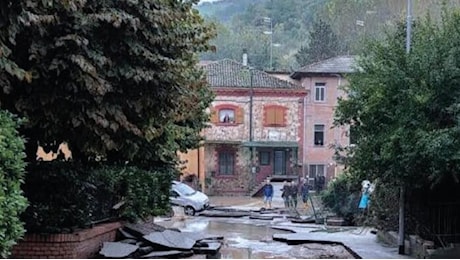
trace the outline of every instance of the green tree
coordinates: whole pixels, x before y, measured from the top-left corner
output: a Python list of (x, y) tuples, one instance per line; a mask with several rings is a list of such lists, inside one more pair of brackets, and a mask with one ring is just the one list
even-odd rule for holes
[(434, 185), (444, 178), (457, 179), (460, 168), (460, 129), (459, 121), (460, 103), (460, 89), (458, 88), (460, 76), (460, 33), (460, 13), (456, 11), (451, 13), (444, 11), (441, 22), (434, 21), (428, 16), (414, 25), (412, 46), (410, 54), (406, 54), (405, 45), (406, 38), (404, 22), (388, 31), (384, 41), (370, 41), (357, 66), (361, 72), (350, 76), (347, 88), (348, 98), (340, 100), (336, 113), (336, 125), (353, 124), (357, 134), (357, 145), (349, 155), (350, 170), (356, 175), (372, 179), (379, 178), (382, 183), (396, 185), (409, 184), (413, 187), (429, 184)]
[(339, 41), (336, 35), (332, 30), (329, 24), (323, 21), (324, 20), (319, 20), (313, 24), (312, 28), (309, 34), (309, 44), (302, 46), (295, 56), (297, 62), (300, 66), (304, 66), (315, 62), (333, 57), (337, 55), (341, 52), (340, 47)]
[(35, 160), (36, 142), (67, 141), (71, 147), (75, 160), (87, 161), (102, 156), (107, 162), (122, 163), (128, 161), (144, 168), (174, 164), (177, 149), (182, 151), (198, 146), (201, 132), (209, 116), (204, 112), (213, 97), (207, 86), (202, 70), (196, 66), (198, 52), (208, 51), (208, 41), (213, 35), (213, 29), (206, 25), (193, 6), (198, 0), (182, 1), (138, 0), (64, 1), (51, 0), (37, 1), (22, 0), (18, 1), (8, 0), (0, 2), (0, 50), (8, 55), (8, 62), (2, 62), (0, 54), (0, 66), (10, 73), (1, 73), (2, 89), (0, 93), (1, 107), (28, 119), (27, 123), (21, 131), (28, 138), (27, 149), (28, 161)]
[(21, 190), (20, 186), (23, 181), (24, 168), (25, 168), (24, 140), (19, 135), (17, 130), (19, 121), (6, 111), (0, 110), (0, 159), (1, 163), (0, 170), (0, 258), (8, 258), (11, 248), (24, 233), (23, 223), (20, 221), (19, 216), (26, 208), (27, 202)]

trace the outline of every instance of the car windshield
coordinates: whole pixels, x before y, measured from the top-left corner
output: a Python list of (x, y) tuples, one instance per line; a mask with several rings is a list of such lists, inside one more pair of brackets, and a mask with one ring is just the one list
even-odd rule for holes
[(194, 194), (197, 192), (194, 189), (189, 186), (185, 184), (179, 183), (175, 183), (174, 186), (180, 194), (185, 194), (183, 195), (189, 196)]

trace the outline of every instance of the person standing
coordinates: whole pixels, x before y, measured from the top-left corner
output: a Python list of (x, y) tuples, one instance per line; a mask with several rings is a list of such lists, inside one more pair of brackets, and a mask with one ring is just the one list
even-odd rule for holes
[(297, 201), (298, 191), (298, 186), (296, 182), (295, 181), (291, 181), (290, 184), (290, 204), (293, 209), (296, 209), (297, 207), (298, 199)]
[(302, 201), (304, 204), (305, 209), (309, 208), (308, 207), (309, 189), (307, 180), (304, 178), (303, 177), (300, 191), (301, 195)]
[(281, 196), (283, 199), (285, 208), (288, 209), (289, 207), (289, 198), (290, 190), (289, 185), (286, 180), (285, 182), (284, 180), (283, 184), (283, 188), (281, 189), (282, 193)]
[(267, 178), (266, 183), (263, 188), (264, 198), (264, 204), (266, 209), (271, 209), (271, 205), (274, 193), (273, 185), (270, 183), (270, 179), (268, 179)]

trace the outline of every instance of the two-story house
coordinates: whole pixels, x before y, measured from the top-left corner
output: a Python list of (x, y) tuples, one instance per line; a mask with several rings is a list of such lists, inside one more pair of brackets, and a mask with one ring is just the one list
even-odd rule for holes
[(252, 69), (233, 60), (225, 59), (202, 66), (207, 73), (207, 79), (216, 96), (210, 109), (211, 119), (210, 127), (204, 130), (204, 171), (208, 193), (243, 195), (262, 182), (269, 176), (276, 179), (297, 178), (302, 174), (303, 143), (304, 129), (303, 121), (304, 115), (304, 101), (307, 91), (299, 85), (274, 77), (263, 71)]
[(304, 176), (308, 176), (311, 184), (315, 185), (314, 179), (324, 175), (326, 183), (342, 171), (342, 166), (337, 164), (334, 158), (334, 151), (333, 147), (337, 145), (345, 146), (350, 144), (350, 132), (348, 127), (333, 127), (334, 113), (337, 103), (337, 99), (346, 95), (340, 88), (347, 83), (344, 75), (355, 72), (354, 63), (355, 56), (339, 56), (305, 66), (297, 70), (291, 74), (291, 78), (299, 81), (301, 86), (311, 93), (306, 99), (305, 111), (305, 135), (303, 147), (304, 160), (305, 164), (304, 171)]

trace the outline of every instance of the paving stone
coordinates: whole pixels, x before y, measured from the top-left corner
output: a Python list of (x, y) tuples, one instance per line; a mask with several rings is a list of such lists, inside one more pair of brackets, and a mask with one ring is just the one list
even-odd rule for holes
[(182, 232), (178, 232), (170, 230), (166, 230), (162, 232), (154, 232), (147, 235), (143, 236), (144, 239), (154, 244), (175, 249), (181, 249), (188, 250), (192, 248), (196, 242), (196, 240), (183, 234)]
[(104, 242), (102, 248), (99, 253), (101, 255), (108, 258), (124, 258), (129, 256), (136, 251), (139, 247), (134, 245), (124, 243), (114, 242)]
[(192, 255), (193, 255), (193, 251), (189, 251), (171, 250), (168, 250), (164, 251), (153, 251), (148, 254), (139, 257), (146, 259), (144, 258), (157, 258), (172, 257), (179, 258), (188, 257)]

